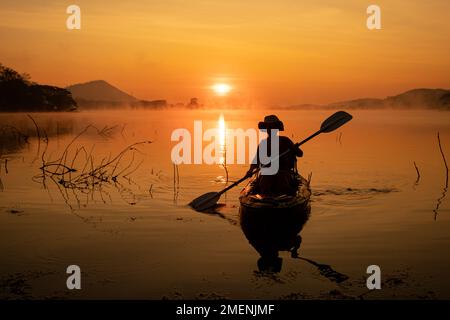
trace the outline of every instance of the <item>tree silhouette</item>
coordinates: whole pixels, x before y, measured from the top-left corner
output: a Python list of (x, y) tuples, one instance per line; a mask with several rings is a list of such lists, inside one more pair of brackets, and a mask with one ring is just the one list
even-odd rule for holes
[(68, 90), (54, 86), (40, 85), (31, 81), (29, 74), (20, 74), (16, 71), (1, 64), (0, 65), (0, 112), (23, 111), (71, 111), (76, 109), (77, 105), (71, 94)]

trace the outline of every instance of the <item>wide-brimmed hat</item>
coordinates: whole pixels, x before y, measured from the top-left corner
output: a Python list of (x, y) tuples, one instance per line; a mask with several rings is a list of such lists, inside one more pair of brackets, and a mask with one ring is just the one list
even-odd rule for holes
[(280, 131), (284, 131), (284, 127), (283, 122), (279, 120), (277, 116), (273, 115), (269, 115), (265, 117), (263, 122), (259, 122), (258, 127), (260, 129), (277, 129)]

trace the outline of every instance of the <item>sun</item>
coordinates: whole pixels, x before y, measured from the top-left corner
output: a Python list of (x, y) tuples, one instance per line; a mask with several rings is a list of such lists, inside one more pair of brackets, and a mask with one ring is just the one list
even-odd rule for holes
[(229, 84), (223, 83), (216, 83), (211, 87), (215, 94), (219, 96), (226, 96), (232, 89), (232, 88)]

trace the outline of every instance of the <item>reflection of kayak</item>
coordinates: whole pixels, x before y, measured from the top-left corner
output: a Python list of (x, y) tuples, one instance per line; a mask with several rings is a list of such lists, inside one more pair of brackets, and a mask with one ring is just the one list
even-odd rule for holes
[(310, 203), (311, 192), (308, 181), (299, 175), (297, 178), (299, 185), (296, 195), (267, 196), (255, 193), (256, 180), (251, 183), (241, 192), (240, 201), (240, 221), (242, 230), (252, 246), (257, 250), (262, 257), (269, 258), (274, 258), (278, 256), (278, 251), (288, 251), (299, 248), (301, 240), (299, 234), (308, 219), (311, 210)]

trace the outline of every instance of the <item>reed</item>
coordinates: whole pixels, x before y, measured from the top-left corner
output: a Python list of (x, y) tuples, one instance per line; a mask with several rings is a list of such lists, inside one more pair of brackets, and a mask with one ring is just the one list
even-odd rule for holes
[(415, 160), (413, 163), (417, 174), (417, 178), (415, 182), (415, 184), (416, 186), (419, 182), (421, 177), (420, 172), (418, 166), (417, 167)]
[(442, 203), (446, 196), (448, 189), (448, 167), (444, 152), (442, 146), (440, 136), (438, 131), (437, 136), (438, 144), (441, 155), (442, 156), (445, 168), (445, 184), (443, 189), (442, 194), (437, 200), (435, 209), (433, 210), (434, 214), (434, 220), (437, 220), (439, 209)]
[(36, 122), (32, 116), (28, 114), (27, 117), (32, 121), (34, 125), (36, 130), (36, 134), (38, 143), (38, 147), (37, 151), (36, 156), (32, 162), (32, 165), (39, 157), (41, 144), (41, 140), (40, 131), (38, 126)]
[(2, 192), (4, 191), (4, 187), (1, 177), (1, 170), (2, 172), (1, 168), (2, 152), (1, 148), (0, 151), (0, 191)]
[(438, 143), (440, 152), (442, 156), (445, 167), (446, 173), (445, 188), (448, 188), (448, 173), (449, 171), (447, 163), (443, 149), (441, 144), (440, 135), (438, 131), (437, 135)]
[[(105, 126), (101, 130), (89, 124), (75, 136), (64, 148), (61, 154), (53, 159), (47, 159), (46, 154), (49, 142), (45, 131), (42, 131), (44, 134), (46, 146), (41, 155), (41, 159), (42, 163), (39, 169), (41, 173), (33, 177), (33, 181), (40, 183), (47, 189), (47, 181), (53, 182), (63, 197), (66, 203), (72, 208), (69, 202), (72, 195), (80, 207), (80, 196), (86, 196), (86, 203), (94, 199), (94, 194), (98, 194), (103, 202), (106, 203), (106, 198), (112, 199), (108, 192), (106, 191), (107, 187), (112, 186), (118, 190), (123, 200), (132, 205), (136, 203), (136, 197), (130, 188), (124, 186), (120, 181), (121, 179), (126, 180), (131, 186), (132, 182), (130, 176), (139, 169), (144, 160), (135, 165), (135, 154), (140, 153), (139, 146), (152, 143), (152, 141), (143, 141), (134, 143), (127, 146), (115, 155), (111, 155), (98, 159), (95, 156), (94, 146), (91, 147), (89, 151), (83, 146), (74, 148), (74, 146), (79, 138), (89, 130), (93, 130), (100, 136), (104, 138), (110, 138), (117, 126)], [(35, 120), (37, 133), (41, 131)], [(41, 134), (38, 139), (41, 140)]]
[[(179, 172), (178, 165), (174, 163), (173, 164), (173, 202), (176, 203), (177, 203), (179, 194), (179, 182), (180, 184), (179, 176)], [(151, 190), (150, 193), (151, 195)]]

